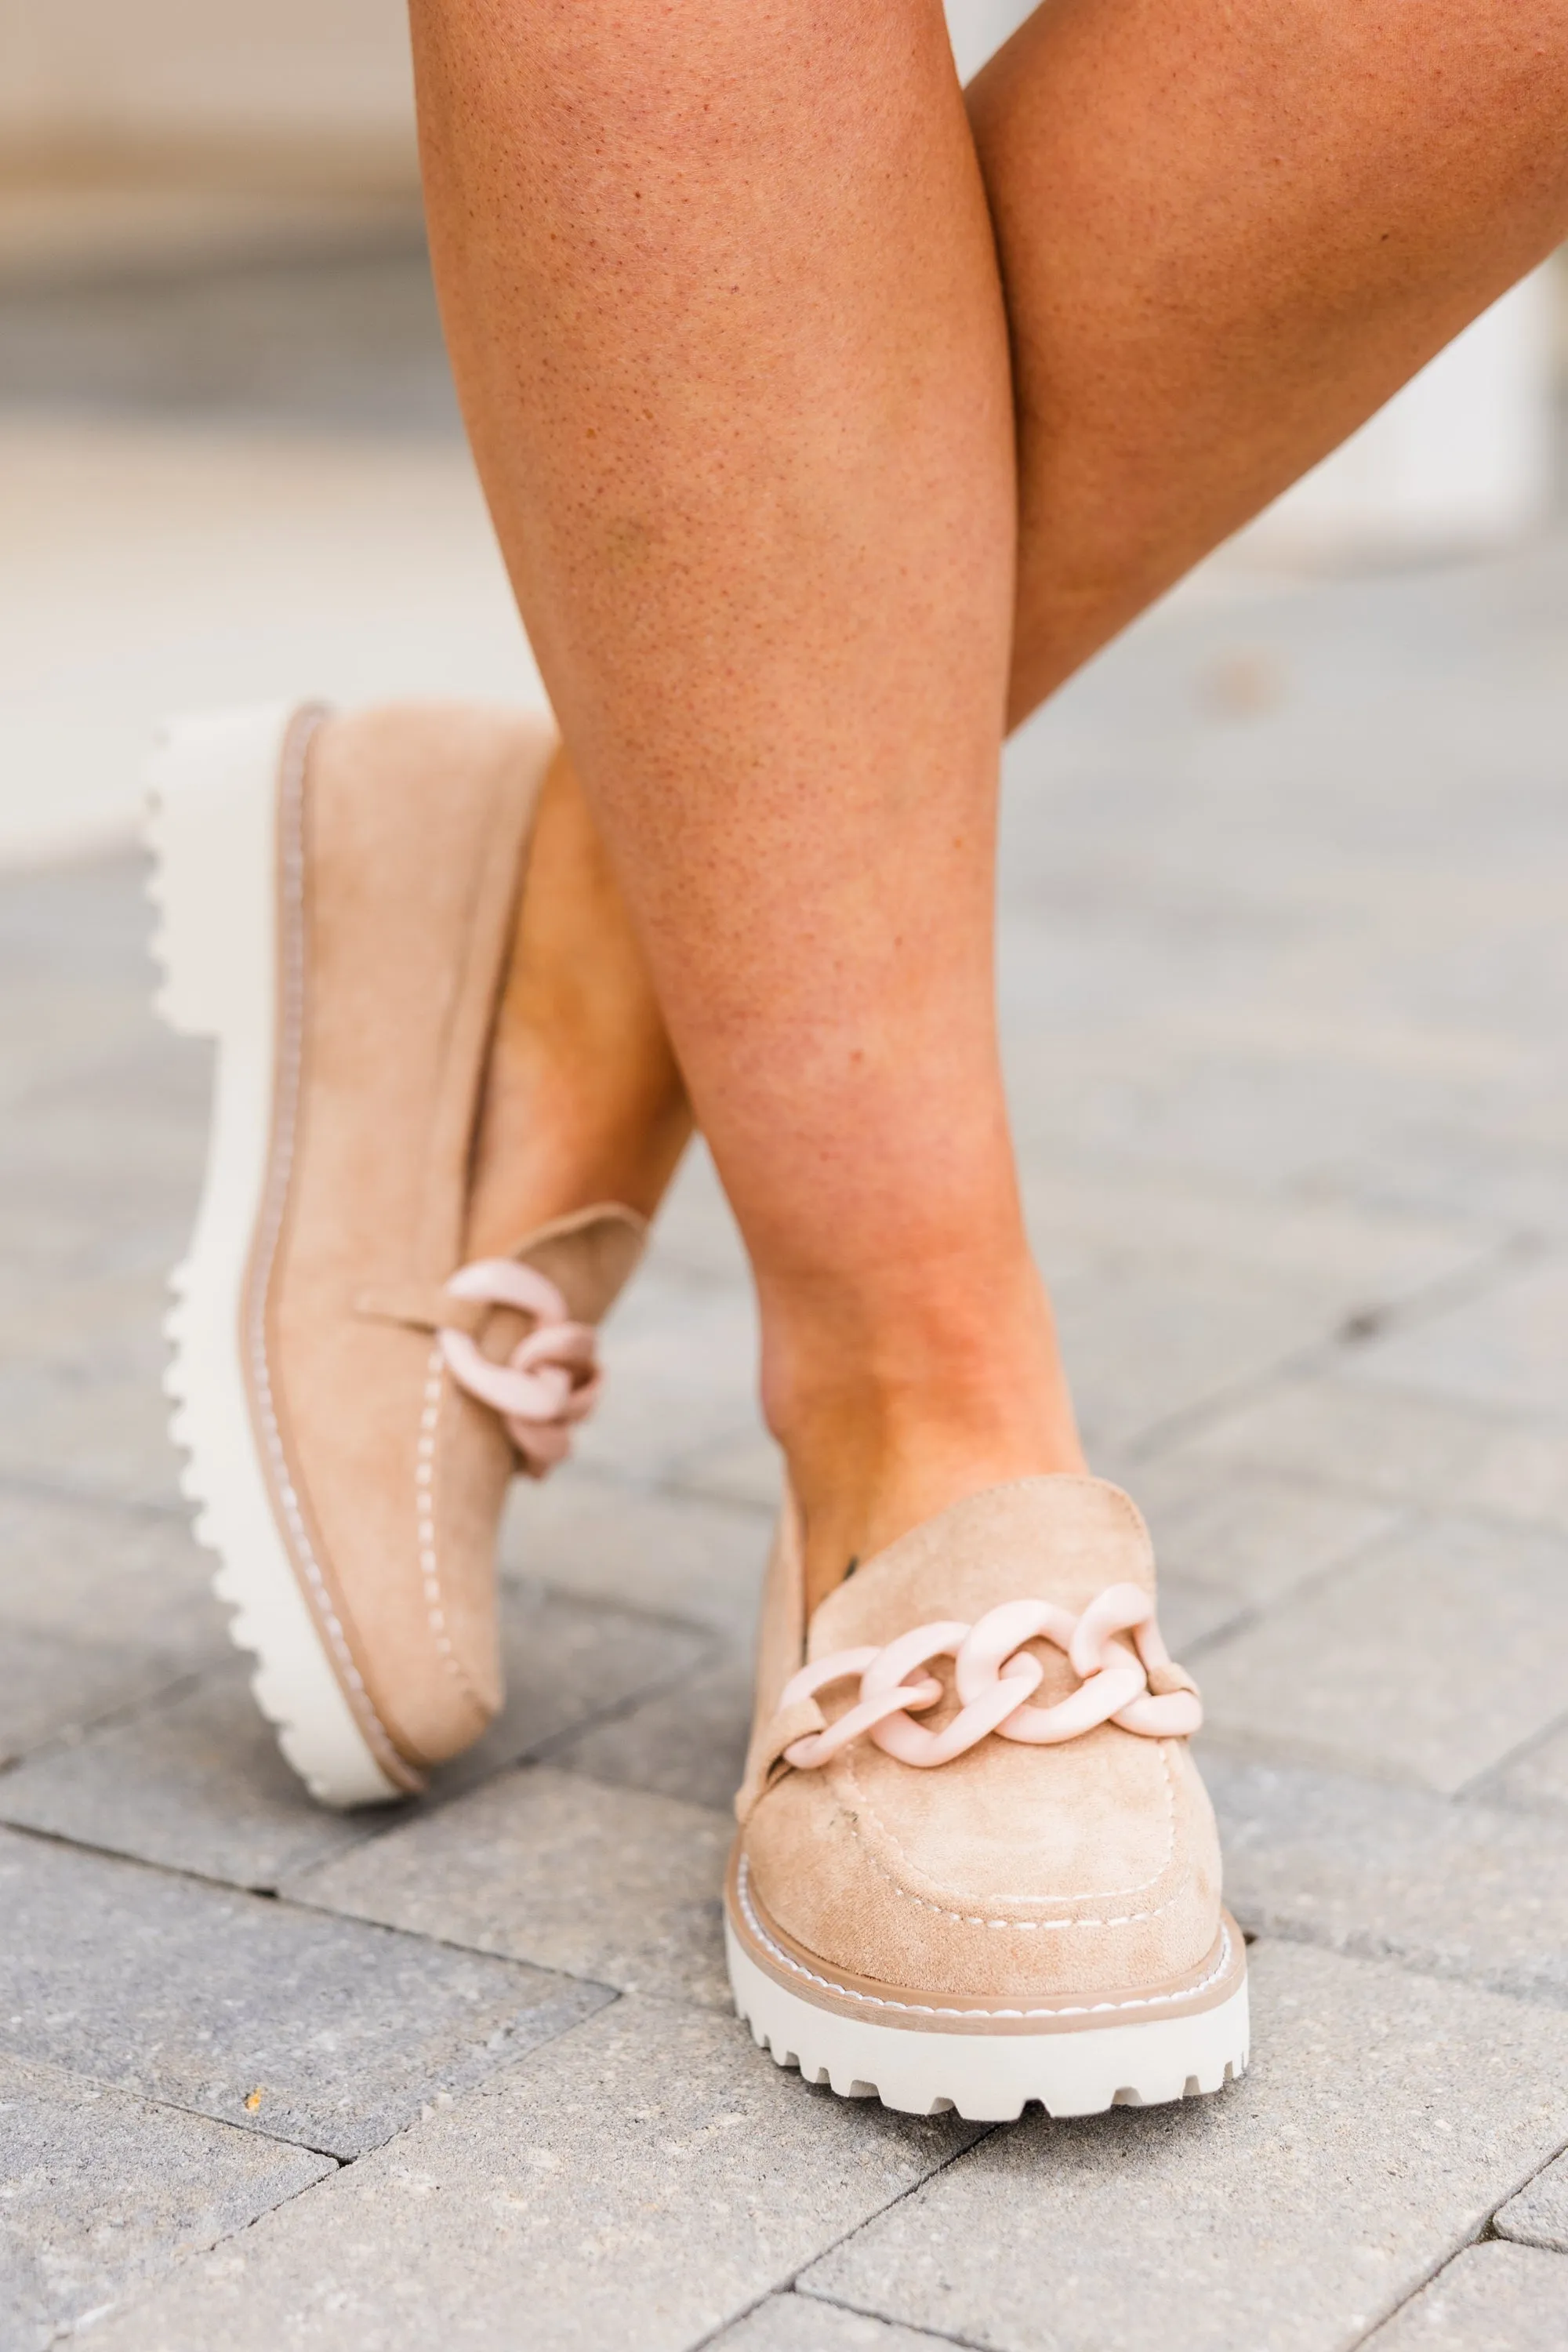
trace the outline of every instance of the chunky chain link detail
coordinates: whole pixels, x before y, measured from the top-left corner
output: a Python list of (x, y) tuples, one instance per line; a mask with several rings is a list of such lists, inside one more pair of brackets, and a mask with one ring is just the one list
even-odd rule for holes
[(465, 1265), (444, 1286), (454, 1297), (517, 1310), (533, 1318), (532, 1327), (502, 1363), (490, 1360), (468, 1334), (449, 1326), (439, 1327), (436, 1339), (452, 1377), (467, 1392), (500, 1413), (526, 1473), (539, 1478), (569, 1454), (573, 1426), (592, 1412), (602, 1384), (593, 1327), (571, 1319), (562, 1291), (536, 1268), (514, 1260), (488, 1258)]
[[(800, 1770), (818, 1768), (862, 1736), (907, 1765), (929, 1769), (954, 1759), (990, 1734), (1038, 1746), (1063, 1743), (1108, 1722), (1152, 1738), (1187, 1737), (1200, 1727), (1203, 1712), (1194, 1682), (1171, 1658), (1159, 1632), (1152, 1597), (1129, 1581), (1102, 1591), (1079, 1616), (1047, 1601), (1028, 1599), (1002, 1603), (973, 1622), (940, 1621), (920, 1626), (886, 1645), (837, 1652), (802, 1667), (780, 1694), (779, 1715), (810, 1703), (833, 1685), (858, 1676), (858, 1698), (843, 1715), (783, 1747), (784, 1760)], [(1029, 1704), (1044, 1677), (1044, 1664), (1025, 1645), (1042, 1638), (1063, 1652), (1080, 1678), (1079, 1688), (1049, 1707)], [(960, 1709), (940, 1732), (912, 1719), (942, 1697), (942, 1681), (921, 1671), (940, 1657), (951, 1657)]]

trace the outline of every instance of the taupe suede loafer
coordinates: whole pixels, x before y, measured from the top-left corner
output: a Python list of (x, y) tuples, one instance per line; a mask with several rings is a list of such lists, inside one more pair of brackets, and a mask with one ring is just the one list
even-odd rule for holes
[(1186, 1745), (1202, 1715), (1194, 1684), (1167, 1656), (1154, 1623), (1152, 1549), (1141, 1515), (1121, 1491), (1090, 1476), (1041, 1476), (977, 1493), (868, 1559), (804, 1622), (799, 1546), (787, 1513), (769, 1574), (759, 1664), (758, 1712), (726, 1896), (727, 1947), (736, 2007), (780, 2063), (798, 2063), (807, 2079), (908, 2112), (1010, 2119), (1033, 2099), (1060, 2116), (1215, 2091), (1247, 2063), (1245, 1944), (1220, 1903), (1220, 1863), (1213, 1812)]
[(235, 1607), (233, 1638), (258, 1656), (254, 1690), (289, 1760), (318, 1797), (336, 1806), (387, 1801), (419, 1790), (430, 1767), (471, 1744), (500, 1704), (493, 1542), (512, 1470), (549, 1468), (596, 1392), (593, 1328), (641, 1250), (643, 1222), (613, 1203), (584, 1210), (477, 1265), (463, 1263), (471, 1149), (533, 810), (554, 740), (543, 722), (493, 711), (409, 705), (344, 716), (270, 710), (184, 722), (171, 730), (153, 768), (151, 835), (165, 980), (159, 1008), (175, 1030), (216, 1038), (218, 1051), (206, 1178), (189, 1256), (174, 1276), (172, 1395), (201, 1538), (221, 1555), (216, 1590)]

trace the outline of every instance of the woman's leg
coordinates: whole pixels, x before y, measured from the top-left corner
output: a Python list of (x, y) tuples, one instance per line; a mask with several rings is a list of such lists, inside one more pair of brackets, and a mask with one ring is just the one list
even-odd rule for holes
[(985, 203), (936, 0), (791, 0), (663, 12), (636, 0), (418, 0), (414, 12), (433, 240), (451, 345), (478, 456), (527, 623), (590, 800), (605, 827), (694, 1102), (752, 1252), (764, 1318), (764, 1394), (804, 1509), (816, 1582), (980, 1483), (1080, 1462), (1045, 1302), (1023, 1234), (997, 1064), (991, 968), (994, 817), (1013, 612), (1013, 415), (1002, 307)]
[(1350, 434), (1459, 330), (1568, 235), (1568, 0), (1435, 0), (1416, 9), (1396, 0), (1048, 0), (970, 87), (969, 110), (996, 226), (1012, 333), (1020, 464), (1019, 597), (1010, 712), (1015, 723), (1188, 569)]
[[(776, 1132), (806, 1143), (812, 1211), (869, 1201), (889, 1252), (926, 1253), (901, 1280), (789, 1235), (770, 1279), (771, 1396), (807, 1497), (826, 1492), (886, 1497), (869, 1526), (885, 1528), (986, 1473), (971, 1455), (967, 1399), (984, 1417), (994, 1381), (972, 1381), (976, 1317), (988, 1310), (963, 1247), (937, 1242), (936, 1198), (910, 1223), (878, 1222), (892, 1161), (856, 1170), (842, 1074), (822, 1132), (798, 1130), (792, 1108), (833, 1026), (776, 939), (780, 897), (795, 898), (818, 947), (826, 925), (849, 929), (870, 952), (854, 960), (863, 991), (887, 927), (877, 904), (890, 868), (855, 847), (899, 812), (865, 764), (886, 758), (889, 663), (870, 714), (841, 705), (847, 649), (876, 633), (830, 593), (805, 624), (767, 557), (790, 524), (769, 504), (810, 480), (846, 427), (832, 400), (817, 401), (811, 342), (866, 269), (861, 300), (881, 306), (882, 371), (906, 355), (911, 394), (942, 382), (962, 402), (963, 372), (941, 366), (954, 319), (925, 303), (968, 249), (983, 302), (988, 269), (969, 215), (926, 16), (919, 75), (894, 82), (927, 92), (932, 195), (952, 208), (934, 223), (936, 262), (897, 268), (898, 241), (920, 217), (918, 204), (867, 226), (865, 195), (908, 155), (897, 119), (868, 131), (855, 112), (880, 94), (883, 61), (816, 125), (833, 166), (813, 183), (811, 131), (766, 78), (798, 38), (807, 91), (826, 61), (887, 48), (909, 20), (885, 9), (833, 42), (835, 27), (805, 10), (749, 37), (719, 26), (692, 56), (597, 6), (581, 11), (475, 10), (426, 0), (422, 75), (445, 300), (504, 535), (536, 630), (567, 583), (557, 628), (581, 710), (606, 688), (648, 689), (596, 741), (611, 803), (629, 806), (655, 950), (700, 1033), (714, 949), (766, 859), (769, 952), (753, 968), (769, 1011), (753, 1031), (744, 939), (714, 1003), (724, 1030), (755, 1035), (758, 1057), (731, 1107), (744, 1149), (720, 1150), (741, 1213), (776, 1238), (778, 1203), (748, 1189)], [(1154, 0), (1132, 10), (1061, 0), (1017, 37), (971, 91), (971, 115), (1002, 247), (1020, 418), (1022, 572), (1010, 705), (1018, 717), (1194, 561), (1347, 432), (1563, 232), (1563, 7), (1536, 0), (1505, 15), (1453, 0), (1422, 18), (1417, 40), (1403, 8), (1317, 4), (1287, 17)], [(905, 1152), (923, 1092), (931, 1142), (946, 1151), (944, 1076), (1003, 1150), (988, 1048), (962, 1082), (972, 1032), (957, 1019), (944, 1064), (923, 1065), (884, 1144)], [(660, 821), (718, 688), (722, 746), (740, 728), (739, 775), (761, 774), (771, 789), (729, 798), (712, 760), (660, 874)], [(1072, 1459), (1060, 1378), (1039, 1363), (1040, 1318), (1013, 1368), (1039, 1423), (1038, 1457)], [(973, 598), (947, 635), (929, 604), (912, 632), (889, 604), (893, 666), (931, 656), (975, 671)], [(712, 533), (734, 529), (726, 494), (747, 509), (752, 598), (727, 611)], [(793, 658), (817, 665), (816, 688), (759, 750), (755, 719)], [(728, 917), (684, 968), (683, 859), (696, 853), (692, 902)], [(725, 152), (758, 80), (772, 113), (751, 172)], [(604, 363), (612, 387), (610, 438), (563, 412)], [(637, 642), (615, 659), (573, 640), (630, 609)], [(905, 518), (879, 521), (876, 483), (858, 509), (896, 572)], [(932, 1040), (881, 1006), (885, 1063)], [(743, 53), (752, 79), (718, 110), (698, 92)], [(844, 197), (847, 243), (800, 284), (813, 235), (835, 246), (834, 192)], [(813, 1511), (828, 1560), (872, 1537)], [(696, 115), (700, 137), (683, 159), (673, 91)], [(703, 630), (719, 675), (691, 695)], [(994, 393), (973, 408), (977, 477)], [(640, 416), (637, 362), (646, 353), (656, 413)], [(717, 1033), (707, 1058), (718, 1073), (743, 1047)], [(825, 506), (815, 566), (837, 572)], [(992, 1365), (1006, 1368), (1017, 1333), (997, 1327)], [(837, 873), (824, 871), (838, 809), (845, 834)], [(984, 532), (973, 530), (948, 580), (957, 586)], [(771, 624), (790, 640), (749, 660)], [(581, 513), (577, 545), (551, 513)], [(769, 436), (790, 456), (768, 479)], [(912, 829), (898, 828), (903, 889)]]

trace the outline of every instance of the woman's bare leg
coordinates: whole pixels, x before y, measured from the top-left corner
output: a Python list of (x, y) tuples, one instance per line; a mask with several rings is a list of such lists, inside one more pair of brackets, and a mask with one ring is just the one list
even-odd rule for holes
[(1010, 712), (1015, 723), (1200, 559), (1348, 436), (1457, 332), (1568, 235), (1568, 0), (1434, 0), (1418, 9), (1394, 0), (1048, 0), (972, 84), (967, 101), (996, 226), (1012, 333), (1020, 464), (1019, 597)]
[(638, 0), (416, 0), (415, 21), (433, 241), (454, 358), (479, 463), (537, 655), (622, 878), (696, 1108), (752, 1252), (763, 1311), (765, 1404), (788, 1454), (817, 1581), (977, 1484), (1081, 1461), (1018, 1202), (994, 1035), (992, 918), (994, 809), (1013, 607), (1013, 415), (1002, 308), (985, 203), (936, 0), (792, 0), (662, 11)]
[[(961, 311), (921, 310), (971, 255), (984, 343), (985, 279), (924, 11), (880, 10), (870, 47), (924, 38), (919, 73), (859, 85), (930, 106), (933, 192), (947, 191), (934, 267), (895, 267), (918, 203), (866, 234), (863, 197), (910, 167), (895, 121), (882, 147), (847, 107), (819, 125), (831, 161), (787, 225), (765, 216), (814, 175), (768, 74), (795, 41), (813, 75), (868, 40), (801, 9), (745, 51), (770, 133), (749, 176), (732, 88), (718, 111), (695, 92), (745, 45), (733, 28), (706, 26), (693, 56), (623, 43), (619, 11), (584, 9), (577, 41), (557, 11), (427, 4), (422, 75), (445, 296), (489, 483), (535, 631), (547, 632), (560, 586), (558, 693), (570, 671), (635, 861), (645, 862), (649, 944), (733, 1126), (720, 1152), (748, 1232), (760, 1234), (773, 1409), (812, 1511), (821, 1571), (983, 1476), (1074, 1459), (1070, 1418), (1038, 1307), (988, 1333), (989, 1358), (1036, 1419), (1035, 1458), (998, 1460), (973, 1431), (997, 1406), (994, 1380), (971, 1377), (992, 1301), (938, 1196), (911, 1210), (892, 1154), (946, 1154), (944, 1079), (973, 1118), (990, 1093), (991, 1052), (965, 1069), (963, 1018), (901, 1095), (887, 1070), (943, 1029), (875, 999), (891, 849), (904, 890), (910, 825), (875, 770), (898, 742), (886, 685), (913, 656), (974, 669), (977, 609), (964, 604), (944, 641), (933, 571), (887, 608), (902, 631), (860, 713), (843, 703), (848, 651), (877, 634), (832, 589), (805, 617), (782, 589), (829, 571), (848, 502), (828, 497), (808, 559), (770, 501), (809, 482), (855, 432), (848, 370), (825, 402), (789, 320), (795, 302), (808, 344), (865, 268), (861, 299), (885, 310), (870, 385), (904, 352), (910, 393), (963, 392), (962, 369), (921, 371), (926, 324), (941, 356)], [(1535, 0), (1507, 15), (1449, 0), (1419, 25), (1383, 0), (1322, 0), (1291, 12), (1056, 0), (979, 79), (969, 107), (999, 236), (1014, 339), (1022, 458), (1020, 595), (1010, 707), (1019, 717), (1180, 573), (1343, 436), (1563, 231), (1564, 9)], [(656, 1193), (679, 1144), (664, 1049), (620, 915), (619, 990), (647, 1064), (622, 1071), (627, 1095), (654, 1105), (643, 1154), (623, 1118), (619, 1143)], [(764, 1174), (780, 1144), (817, 1230), (849, 1202), (889, 1246), (849, 1257), (803, 1240)], [(729, 793), (710, 755), (687, 811), (684, 716), (715, 709), (721, 745), (752, 791)], [(820, 972), (792, 968), (770, 879), (795, 895), (816, 965), (826, 941), (850, 989), (825, 1008)], [(734, 525), (725, 494), (745, 508), (742, 603), (731, 614), (708, 534)], [(818, 290), (803, 263), (830, 194), (856, 232)], [(989, 812), (973, 819), (973, 772), (940, 805), (971, 851), (989, 838)], [(903, 525), (876, 521), (898, 436), (861, 509), (897, 571)], [(867, 1009), (882, 1039), (873, 1097), (850, 1083)], [(680, 940), (689, 857), (709, 939), (689, 964)], [(671, 87), (700, 119), (691, 172), (672, 153)], [(525, 1152), (496, 1152), (500, 1197), (537, 1183)], [(605, 446), (597, 423), (562, 415), (586, 383), (609, 405)], [(581, 636), (629, 614), (637, 644), (607, 654)], [(683, 577), (652, 617), (640, 587), (672, 559)], [(825, 1120), (796, 1119), (830, 1039)], [(552, 493), (584, 525), (578, 547), (551, 541)], [(596, 299), (624, 295), (618, 331), (582, 333)], [(761, 959), (749, 964), (753, 860), (763, 861)], [(565, 370), (555, 368), (540, 321), (577, 329)], [(658, 872), (660, 822), (678, 808), (684, 837)], [(946, 578), (960, 588), (985, 534), (973, 530)], [(973, 411), (981, 478), (994, 389)], [(703, 1040), (714, 954), (721, 967), (716, 1034)], [(994, 1104), (980, 1119), (998, 1166), (1006, 1151)], [(545, 179), (552, 199), (529, 230), (519, 213)], [(785, 712), (792, 660), (816, 683)], [(765, 442), (778, 431), (790, 461), (770, 480)], [(726, 1065), (755, 1040), (745, 1085)], [(792, 265), (757, 296), (782, 244)], [(564, 120), (533, 136), (557, 93)], [(759, 747), (769, 698), (783, 724)], [(872, 951), (842, 956), (845, 927)]]

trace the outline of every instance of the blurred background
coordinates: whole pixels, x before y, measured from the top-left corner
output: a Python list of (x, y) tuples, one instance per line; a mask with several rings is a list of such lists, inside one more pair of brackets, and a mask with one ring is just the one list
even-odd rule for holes
[(37, 856), (125, 832), (150, 727), (169, 708), (321, 691), (348, 698), (401, 688), (538, 695), (460, 439), (424, 257), (404, 11), (388, 0), (0, 0), (0, 856)]
[[(541, 690), (511, 611), (457, 424), (423, 253), (405, 17), (394, 0), (0, 0), (0, 857), (15, 864), (124, 835), (134, 814), (139, 761), (153, 722), (167, 709), (313, 691), (348, 698), (397, 688), (538, 698)], [(1259, 523), (1194, 593), (1257, 593), (1270, 573), (1490, 548), (1537, 530), (1552, 507), (1559, 334), (1552, 273), (1510, 295), (1351, 445)], [(967, 76), (1026, 12), (1018, 0), (950, 0), (955, 51)]]

